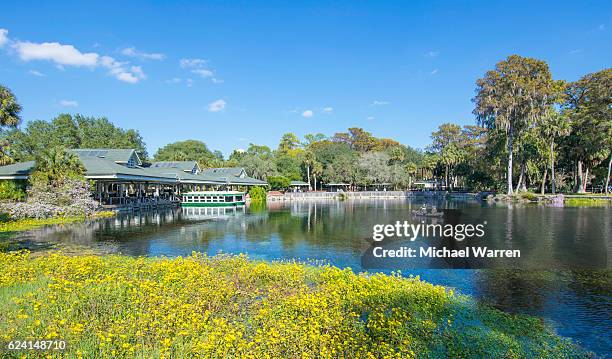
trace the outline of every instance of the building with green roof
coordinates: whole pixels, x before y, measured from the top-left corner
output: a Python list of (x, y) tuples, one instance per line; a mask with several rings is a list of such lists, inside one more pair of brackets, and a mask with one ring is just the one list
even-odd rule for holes
[[(123, 206), (150, 200), (170, 202), (176, 202), (179, 195), (185, 191), (199, 191), (209, 189), (235, 189), (252, 186), (267, 186), (267, 182), (246, 176), (244, 168), (212, 168), (201, 170), (196, 161), (175, 161), (155, 162), (148, 166), (144, 166), (136, 151), (132, 149), (77, 149), (70, 151), (79, 157), (85, 168), (85, 178), (93, 181), (95, 189), (95, 199), (108, 206)], [(0, 167), (0, 180), (26, 180), (35, 167), (35, 161), (28, 161)]]

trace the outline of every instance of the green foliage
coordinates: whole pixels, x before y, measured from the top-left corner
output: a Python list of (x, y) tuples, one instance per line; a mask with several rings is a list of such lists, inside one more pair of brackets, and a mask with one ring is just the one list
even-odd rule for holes
[(135, 149), (142, 160), (147, 158), (147, 154), (144, 142), (138, 131), (130, 129), (126, 130), (117, 127), (104, 117), (97, 118), (80, 115), (61, 114), (49, 122), (38, 120), (28, 122), (24, 129), (16, 129), (9, 132), (6, 137), (10, 145), (10, 156), (17, 161), (25, 161), (34, 159), (48, 149), (56, 147), (72, 148), (114, 148)]
[(265, 188), (260, 186), (254, 186), (250, 188), (248, 193), (252, 204), (265, 204), (267, 200), (267, 194)]
[(221, 167), (223, 159), (221, 153), (214, 153), (210, 151), (205, 143), (197, 140), (187, 140), (171, 143), (161, 148), (155, 153), (154, 158), (155, 161), (197, 161), (199, 166), (202, 168), (215, 167)]
[(14, 127), (18, 125), (21, 120), (19, 114), (21, 111), (21, 106), (20, 106), (11, 90), (4, 86), (0, 85), (0, 128), (7, 126)]
[(268, 183), (273, 190), (284, 190), (288, 188), (290, 184), (291, 180), (289, 178), (282, 176), (269, 176), (267, 180)]
[(14, 181), (10, 180), (0, 180), (0, 200), (4, 200), (19, 201), (23, 200), (25, 197), (25, 183), (18, 183)]
[(36, 165), (34, 170), (30, 177), (30, 181), (33, 187), (41, 187), (50, 186), (57, 187), (61, 185), (65, 180), (70, 179), (84, 180), (85, 169), (79, 158), (62, 147), (53, 147), (42, 152), (35, 159)]

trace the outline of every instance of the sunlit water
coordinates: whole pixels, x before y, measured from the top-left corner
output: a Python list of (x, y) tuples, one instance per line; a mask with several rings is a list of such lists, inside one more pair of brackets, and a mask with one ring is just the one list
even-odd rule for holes
[[(294, 259), (315, 263), (321, 262), (368, 272), (399, 270), (405, 275), (418, 275), (426, 281), (451, 287), (503, 310), (531, 314), (543, 318), (561, 335), (570, 337), (588, 349), (604, 357), (611, 351), (612, 307), (610, 303), (612, 284), (609, 258), (612, 239), (612, 207), (558, 208), (554, 207), (489, 205), (481, 202), (459, 201), (430, 202), (449, 214), (442, 219), (421, 218), (412, 216), (411, 211), (420, 207), (423, 200), (348, 201), (275, 203), (265, 210), (182, 209), (126, 215), (88, 223), (45, 228), (20, 234), (16, 239), (26, 246), (43, 243), (79, 244), (135, 256), (171, 256), (188, 255), (193, 252), (247, 254), (252, 258), (268, 260), (283, 260)], [(460, 243), (448, 238), (429, 238), (402, 243), (411, 246), (427, 245), (446, 246), (484, 245), (498, 249), (521, 249), (521, 257), (489, 260), (400, 259), (375, 263), (364, 261), (362, 255), (371, 249), (373, 225), (397, 222), (485, 223), (486, 235), (482, 240), (465, 240)]]

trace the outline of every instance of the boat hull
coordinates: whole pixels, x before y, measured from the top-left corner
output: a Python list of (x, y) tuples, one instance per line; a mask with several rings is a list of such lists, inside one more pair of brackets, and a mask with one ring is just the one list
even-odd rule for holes
[(218, 202), (216, 203), (212, 202), (186, 203), (185, 202), (181, 203), (181, 207), (230, 207), (241, 206), (246, 205), (244, 201), (240, 202)]

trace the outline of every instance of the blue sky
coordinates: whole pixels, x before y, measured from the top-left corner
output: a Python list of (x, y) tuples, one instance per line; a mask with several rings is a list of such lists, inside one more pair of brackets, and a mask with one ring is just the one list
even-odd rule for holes
[(300, 136), (318, 131), (330, 135), (352, 126), (363, 127), (377, 136), (393, 138), (419, 149), (429, 144), (429, 134), (442, 122), (473, 124), (472, 103), (476, 79), (505, 57), (513, 53), (547, 60), (556, 79), (574, 80), (587, 73), (610, 67), (612, 56), (612, 1), (540, 1), (536, 2), (448, 1), (422, 1), (232, 2), (141, 1), (119, 2), (35, 2), (15, 1), (1, 4), (0, 29), (0, 83), (12, 89), (23, 107), (23, 120), (49, 119), (63, 112), (107, 117), (121, 127), (139, 129), (151, 153), (168, 142), (194, 138), (228, 154), (235, 148), (246, 148), (250, 142), (276, 146), (282, 133), (293, 132)]

